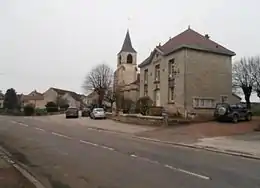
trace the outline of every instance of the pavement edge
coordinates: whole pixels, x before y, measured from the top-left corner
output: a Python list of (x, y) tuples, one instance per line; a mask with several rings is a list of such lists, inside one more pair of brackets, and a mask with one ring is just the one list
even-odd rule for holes
[(176, 142), (164, 141), (162, 140), (145, 137), (134, 136), (133, 138), (135, 138), (148, 141), (156, 142), (165, 144), (169, 144), (171, 145), (184, 147), (188, 148), (199, 149), (213, 152), (218, 153), (225, 154), (233, 156), (235, 156), (252, 159), (260, 160), (260, 156), (255, 155), (253, 154), (249, 154), (243, 153), (239, 151), (228, 150), (224, 150), (213, 147), (205, 146), (201, 146), (193, 144), (189, 144)]
[[(176, 146), (184, 147), (188, 148), (205, 150), (207, 151), (224, 154), (228, 155), (235, 156), (252, 159), (259, 160), (260, 160), (260, 156), (254, 155), (254, 154), (239, 152), (241, 151), (225, 150), (220, 149), (213, 147), (196, 145), (194, 144), (189, 144), (178, 142), (165, 141), (157, 139), (147, 137), (135, 136), (130, 136), (133, 138), (138, 139), (155, 142), (159, 143), (168, 144)], [(96, 130), (104, 131), (114, 133), (120, 134), (129, 135), (129, 134), (119, 131), (110, 130), (101, 128), (92, 127), (90, 126), (89, 128)]]
[(29, 181), (37, 188), (46, 188), (43, 184), (32, 175), (28, 170), (28, 169), (25, 164), (23, 164), (17, 161), (12, 160), (12, 155), (6, 150), (1, 146), (0, 147), (0, 152), (2, 155), (4, 160), (5, 160), (10, 164), (25, 177)]

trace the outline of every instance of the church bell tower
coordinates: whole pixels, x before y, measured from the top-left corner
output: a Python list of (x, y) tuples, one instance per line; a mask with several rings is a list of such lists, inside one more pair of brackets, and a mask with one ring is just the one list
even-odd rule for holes
[(122, 47), (120, 51), (117, 55), (117, 69), (115, 73), (116, 81), (117, 85), (123, 86), (134, 82), (137, 78), (137, 53), (135, 49), (133, 48), (129, 32), (129, 30), (128, 29), (122, 46)]

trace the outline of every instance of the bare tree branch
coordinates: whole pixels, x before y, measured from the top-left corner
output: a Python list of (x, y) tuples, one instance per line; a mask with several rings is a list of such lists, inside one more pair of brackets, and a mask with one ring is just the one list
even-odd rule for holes
[(252, 65), (254, 72), (253, 78), (255, 83), (254, 84), (254, 90), (257, 94), (257, 95), (260, 99), (260, 56), (255, 56), (254, 58), (254, 62), (253, 60)]
[(252, 91), (253, 93), (253, 88), (255, 84), (255, 80), (254, 78), (255, 72), (254, 65), (255, 59), (254, 57), (251, 57), (247, 58), (243, 58), (239, 61), (234, 63), (232, 69), (232, 79), (233, 77), (232, 84), (234, 89), (240, 89), (242, 90), (245, 97), (245, 100), (247, 104), (248, 109), (249, 108), (251, 107), (250, 98)]
[(82, 88), (87, 92), (95, 90), (99, 96), (99, 105), (101, 105), (103, 101), (106, 91), (112, 86), (113, 78), (113, 71), (108, 65), (104, 64), (100, 64), (93, 68), (86, 76)]

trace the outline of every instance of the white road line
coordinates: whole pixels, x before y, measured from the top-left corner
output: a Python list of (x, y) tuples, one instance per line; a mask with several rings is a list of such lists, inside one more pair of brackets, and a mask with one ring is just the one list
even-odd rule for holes
[(94, 146), (98, 146), (98, 144), (92, 143), (87, 141), (81, 140), (80, 141), (80, 142), (86, 144)]
[(12, 120), (9, 122), (14, 123), (15, 123), (15, 124), (19, 122), (17, 122)]
[(71, 137), (57, 133), (53, 132), (50, 134), (52, 134), (56, 136), (63, 137), (63, 138), (72, 139)]
[[(206, 180), (210, 180), (210, 177), (202, 175), (192, 172), (182, 169), (178, 168), (176, 168), (172, 166), (166, 164), (164, 165), (163, 166), (172, 170), (177, 171), (193, 176)], [(129, 155), (134, 158), (135, 158), (146, 161), (150, 163), (156, 164), (159, 165), (163, 165), (161, 164), (157, 161), (152, 160), (147, 158), (141, 157), (133, 154)]]
[(208, 180), (210, 180), (210, 177), (209, 177), (195, 173), (185, 170), (178, 168), (176, 168), (172, 166), (166, 164), (165, 166), (164, 164), (164, 167), (169, 168), (169, 169), (177, 171), (190, 175), (203, 179)]
[(132, 154), (129, 156), (136, 158), (137, 158), (137, 156), (133, 154)]
[(19, 123), (21, 122), (17, 123), (22, 126), (28, 127), (28, 125), (23, 123)]
[(34, 129), (44, 132), (45, 132), (45, 130), (40, 128), (35, 127), (37, 128)]
[(114, 151), (116, 149), (109, 147), (105, 146), (101, 146), (102, 148), (107, 149), (111, 151)]

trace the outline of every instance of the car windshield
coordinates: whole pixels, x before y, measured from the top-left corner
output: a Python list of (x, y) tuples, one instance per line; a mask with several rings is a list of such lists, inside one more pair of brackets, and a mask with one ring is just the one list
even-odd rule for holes
[(94, 111), (99, 112), (104, 112), (104, 109), (102, 108), (95, 108)]

